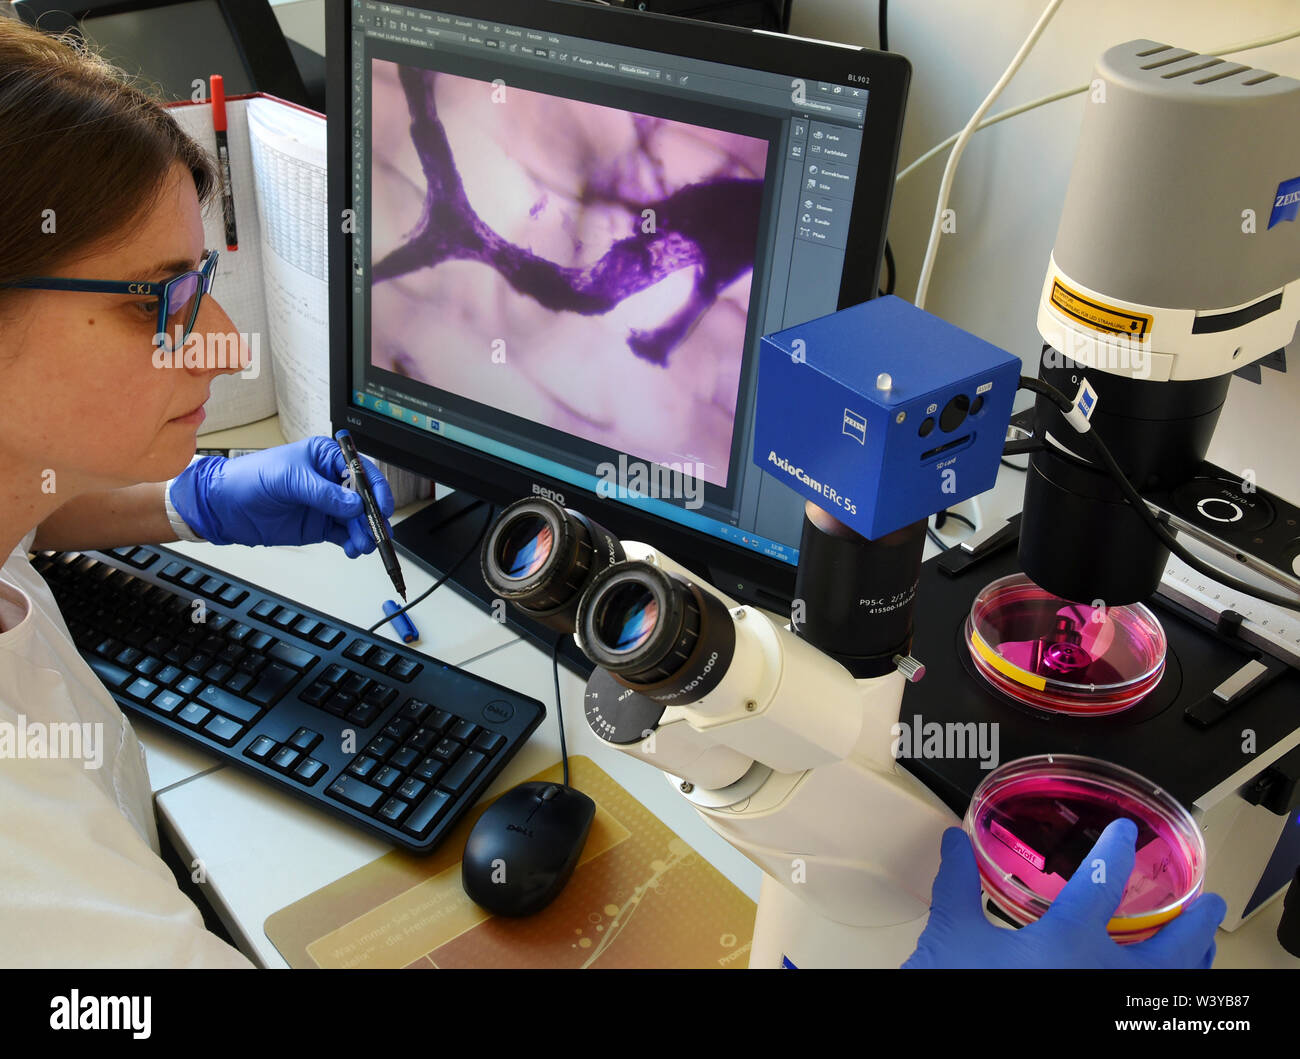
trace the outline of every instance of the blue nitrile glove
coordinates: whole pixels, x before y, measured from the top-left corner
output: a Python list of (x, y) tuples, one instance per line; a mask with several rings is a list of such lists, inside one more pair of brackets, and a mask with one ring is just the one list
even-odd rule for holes
[[(1215, 930), (1226, 914), (1226, 903), (1218, 894), (1204, 893), (1152, 937), (1137, 944), (1121, 945), (1110, 939), (1105, 927), (1118, 905), (1135, 860), (1137, 828), (1129, 819), (1118, 819), (1107, 828), (1041, 920), (1017, 930), (997, 927), (984, 918), (980, 879), (969, 837), (960, 828), (949, 828), (942, 836), (942, 862), (934, 883), (929, 920), (904, 968), (1103, 968), (1136, 969), (1209, 968), (1215, 955)], [(1105, 883), (1094, 883), (1092, 864), (1097, 858), (1105, 862)]]
[[(319, 436), (231, 459), (213, 455), (194, 462), (173, 481), (170, 496), (176, 511), (192, 530), (214, 544), (275, 545), (301, 545), (327, 541), (340, 545), (351, 559), (373, 551), (376, 547), (366, 526), (361, 496), (340, 484), (347, 478), (345, 461), (335, 439)], [(385, 518), (392, 514), (395, 499), (386, 480), (371, 461), (362, 457), (376, 500)]]

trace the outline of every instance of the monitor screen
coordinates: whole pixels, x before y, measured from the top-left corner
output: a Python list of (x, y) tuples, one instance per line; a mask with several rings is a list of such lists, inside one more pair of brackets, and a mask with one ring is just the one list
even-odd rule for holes
[(731, 592), (768, 573), (788, 587), (798, 552), (804, 502), (751, 461), (759, 338), (874, 295), (901, 123), (907, 64), (894, 56), (561, 2), (399, 5), (362, 1), (351, 6), (346, 45), (346, 136), (336, 136), (351, 222), (335, 260), (349, 277), (332, 319), (347, 355), (335, 357), (334, 418), (370, 440), (372, 452), (494, 500), (545, 492), (630, 535), (734, 574)]
[[(190, 100), (198, 90), (206, 93), (209, 74), (222, 74), (228, 96), (254, 91), (254, 84), (221, 6), (214, 0), (188, 0), (184, 2), (133, 10), (122, 10), (88, 14), (79, 21), (84, 34), (101, 48), (104, 56), (131, 73), (139, 72), (161, 86), (164, 97), (173, 100)], [(196, 65), (195, 42), (202, 41), (202, 62)]]

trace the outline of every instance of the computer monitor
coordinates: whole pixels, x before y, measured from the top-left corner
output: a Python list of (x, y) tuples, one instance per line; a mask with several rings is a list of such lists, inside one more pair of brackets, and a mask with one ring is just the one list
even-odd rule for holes
[[(898, 55), (560, 0), (355, 0), (327, 9), (331, 311), (331, 419), (349, 429), (363, 451), (499, 505), (539, 492), (577, 509), (624, 538), (652, 543), (737, 598), (782, 608), (792, 595), (804, 501), (751, 461), (759, 338), (875, 295), (910, 68)], [(441, 568), (482, 522), (434, 508), (397, 525), (398, 544)], [(483, 594), (476, 556), (459, 571)]]
[(131, 74), (139, 74), (158, 85), (165, 99), (192, 100), (199, 80), (205, 87), (210, 74), (221, 74), (228, 97), (260, 90), (304, 105), (309, 102), (301, 77), (279, 25), (267, 0), (15, 0), (14, 8), (23, 20), (52, 34), (72, 30), (90, 39), (105, 57)]

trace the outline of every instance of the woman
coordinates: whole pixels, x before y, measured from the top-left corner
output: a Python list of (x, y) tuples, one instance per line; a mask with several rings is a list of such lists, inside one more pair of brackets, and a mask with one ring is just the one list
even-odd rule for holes
[[(190, 323), (198, 337), (238, 332), (215, 300), (202, 292), (213, 263), (205, 251), (200, 209), (217, 188), (212, 162), (153, 101), (124, 83), (110, 66), (15, 21), (0, 17), (0, 173), (6, 202), (0, 249), (0, 557), (6, 557), (0, 577), (0, 727), (14, 731), (58, 722), (102, 725), (102, 761), (19, 758), (10, 751), (0, 762), (0, 965), (250, 966), (242, 955), (209, 932), (161, 859), (145, 759), (131, 725), (73, 646), (51, 592), (27, 562), (27, 550), (108, 548), (126, 544), (205, 539), (218, 543), (295, 544), (334, 541), (352, 557), (371, 550), (357, 496), (341, 487), (343, 460), (331, 438), (314, 438), (236, 460), (205, 458), (189, 467), (213, 378), (241, 368), (155, 367), (155, 335), (178, 350)], [(122, 294), (53, 289), (69, 278), (138, 285)], [(384, 478), (369, 464), (378, 501), (391, 514), (392, 497)], [(157, 281), (195, 271), (169, 288), (163, 320)]]
[[(210, 369), (154, 366), (154, 339), (183, 345), (190, 326), (199, 336), (237, 332), (213, 298), (201, 296), (213, 263), (204, 250), (200, 208), (217, 184), (210, 161), (152, 101), (121, 83), (109, 67), (15, 22), (0, 18), (0, 183), (7, 201), (0, 235), (0, 556), (8, 556), (0, 573), (0, 725), (61, 722), (103, 725), (102, 763), (28, 758), (0, 760), (0, 965), (249, 966), (243, 956), (208, 932), (161, 859), (144, 756), (129, 723), (77, 652), (48, 588), (27, 562), (27, 550), (102, 548), (185, 539), (251, 544), (338, 543), (351, 558), (370, 550), (357, 497), (341, 488), (342, 458), (331, 439), (317, 438), (231, 461), (211, 457), (189, 464), (212, 378), (239, 365)], [(1104, 930), (1132, 866), (1136, 829), (1118, 821), (1110, 826), (1050, 914), (1024, 931), (1002, 931), (985, 921), (971, 847), (960, 830), (946, 832), (929, 924), (907, 966), (1209, 966), (1224, 903), (1208, 894), (1149, 942), (1120, 949)], [(372, 464), (369, 468), (384, 514), (392, 512), (392, 494)], [(98, 281), (109, 290), (68, 290), (68, 279)], [(158, 281), (170, 279), (167, 299), (158, 298)]]

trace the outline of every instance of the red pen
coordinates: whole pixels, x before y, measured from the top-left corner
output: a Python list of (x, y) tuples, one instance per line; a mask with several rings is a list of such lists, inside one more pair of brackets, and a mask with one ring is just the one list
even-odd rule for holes
[(227, 134), (227, 123), (225, 107), (224, 81), (222, 75), (212, 75), (210, 79), (212, 100), (212, 115), (216, 141), (222, 196), (222, 205), (227, 247), (228, 251), (236, 251), (238, 247), (233, 191)]

